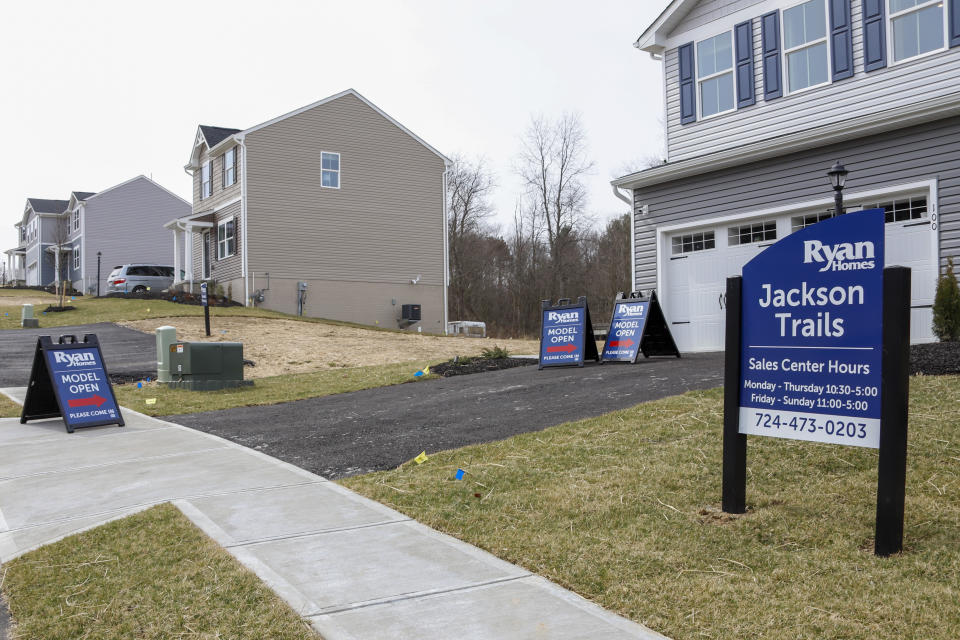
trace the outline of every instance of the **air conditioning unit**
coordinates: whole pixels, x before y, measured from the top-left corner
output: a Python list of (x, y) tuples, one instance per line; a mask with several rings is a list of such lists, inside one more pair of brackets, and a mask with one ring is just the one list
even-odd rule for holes
[(421, 304), (402, 304), (401, 319), (408, 322), (413, 323), (421, 321)]

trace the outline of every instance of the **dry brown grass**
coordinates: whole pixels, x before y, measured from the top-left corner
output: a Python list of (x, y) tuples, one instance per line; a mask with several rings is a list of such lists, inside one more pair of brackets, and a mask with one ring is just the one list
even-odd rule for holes
[(335, 369), (416, 361), (431, 362), (449, 359), (459, 355), (479, 355), (482, 349), (499, 345), (514, 353), (537, 354), (539, 342), (533, 340), (483, 339), (426, 335), (372, 330), (358, 327), (291, 320), (245, 317), (214, 317), (211, 321), (211, 337), (206, 337), (203, 317), (172, 317), (120, 322), (123, 326), (150, 333), (165, 325), (177, 327), (179, 339), (240, 342), (244, 343), (244, 357), (255, 362), (257, 367), (245, 369), (248, 379)]
[[(720, 512), (722, 391), (695, 392), (497, 442), (431, 454), (428, 463), (343, 480), (343, 484), (420, 520), (568, 587), (596, 602), (678, 640), (700, 638), (758, 638), (778, 640), (909, 638), (928, 640), (957, 640), (960, 620), (960, 376), (912, 378), (904, 554), (884, 559), (872, 555), (878, 458), (875, 450), (751, 436), (748, 447), (748, 514), (734, 517)], [(464, 482), (452, 479), (458, 466), (469, 472)]]

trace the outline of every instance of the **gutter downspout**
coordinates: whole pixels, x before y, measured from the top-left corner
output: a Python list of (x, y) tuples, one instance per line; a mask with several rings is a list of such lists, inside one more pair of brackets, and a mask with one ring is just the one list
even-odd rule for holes
[(242, 254), (241, 258), (242, 270), (242, 276), (244, 283), (244, 306), (250, 306), (250, 286), (248, 274), (248, 262), (249, 248), (247, 242), (248, 238), (247, 227), (247, 151), (244, 135), (235, 136), (241, 150), (241, 177), (241, 230)]
[(633, 199), (622, 192), (618, 186), (615, 184), (612, 186), (614, 194), (618, 198), (630, 206), (630, 245), (631, 267), (631, 291), (636, 291), (636, 255), (635, 232), (635, 205)]
[(443, 191), (442, 195), (443, 231), (443, 246), (444, 260), (443, 283), (443, 312), (442, 316), (443, 324), (443, 335), (448, 335), (448, 298), (449, 276), (449, 257), (448, 216), (448, 177), (454, 168), (451, 163), (445, 161), (445, 169), (442, 175), (442, 187)]

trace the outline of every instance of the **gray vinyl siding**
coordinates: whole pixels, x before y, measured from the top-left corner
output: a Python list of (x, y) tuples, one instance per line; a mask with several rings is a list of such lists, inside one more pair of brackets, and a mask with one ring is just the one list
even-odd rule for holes
[[(832, 196), (825, 172), (839, 157), (850, 172), (846, 189), (847, 194), (893, 185), (934, 179), (938, 181), (940, 257), (942, 266), (948, 256), (960, 256), (960, 148), (960, 116), (910, 128), (801, 152), (634, 190), (635, 226), (636, 286), (641, 289), (657, 288), (656, 271), (657, 262), (656, 229), (661, 226), (703, 222), (707, 226), (713, 218)], [(648, 215), (641, 215), (644, 204), (648, 207)]]
[(687, 31), (721, 19), (736, 12), (753, 5), (761, 4), (765, 0), (703, 0), (696, 4), (671, 33), (671, 37)]
[[(420, 287), (444, 287), (443, 160), (351, 93), (247, 134), (247, 234), (249, 270), (259, 277), (269, 271), (272, 278), (311, 281), (353, 282), (359, 285), (391, 285), (378, 288), (394, 298), (419, 295), (409, 281), (420, 276)], [(321, 188), (321, 151), (340, 153), (340, 189)], [(424, 329), (442, 332), (442, 302), (432, 309), (424, 308)], [(372, 323), (370, 319), (355, 317), (355, 321)]]
[(84, 208), (84, 231), (82, 259), (85, 269), (85, 290), (96, 289), (97, 252), (102, 251), (101, 276), (101, 291), (105, 291), (105, 280), (114, 266), (133, 263), (155, 263), (161, 265), (173, 265), (173, 233), (162, 226), (173, 219), (189, 215), (190, 205), (150, 180), (141, 176), (133, 180), (90, 198)]
[(202, 165), (212, 156), (206, 148), (201, 152), (199, 165), (193, 176), (193, 212), (196, 213), (216, 208), (233, 199), (238, 198), (241, 194), (239, 177), (241, 173), (239, 156), (241, 151), (238, 146), (237, 181), (224, 189), (222, 176), (223, 162), (223, 153), (230, 149), (229, 145), (216, 151), (212, 158), (211, 172), (212, 176), (212, 193), (210, 197), (201, 200)]
[[(677, 49), (673, 47), (664, 52), (668, 159), (674, 162), (722, 150), (843, 121), (860, 116), (912, 105), (933, 98), (952, 95), (960, 99), (960, 89), (956, 80), (960, 75), (960, 49), (956, 48), (868, 73), (863, 72), (862, 0), (852, 0), (853, 30), (854, 77), (813, 89), (765, 102), (763, 98), (760, 14), (785, 3), (759, 5), (754, 20), (754, 59), (757, 103), (749, 107), (685, 125), (680, 124), (680, 114)], [(716, 34), (733, 27), (719, 14), (712, 14), (718, 21)], [(682, 31), (693, 27), (685, 23), (674, 31), (678, 45), (683, 38)], [(893, 61), (891, 45), (888, 41), (888, 62)], [(738, 3), (738, 9), (751, 6), (750, 2)], [(711, 2), (701, 2), (694, 11)]]

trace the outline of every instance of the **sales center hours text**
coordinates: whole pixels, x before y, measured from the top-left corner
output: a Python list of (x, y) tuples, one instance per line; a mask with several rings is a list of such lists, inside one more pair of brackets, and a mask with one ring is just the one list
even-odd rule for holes
[(65, 385), (69, 385), (69, 393), (74, 394), (99, 392), (102, 380), (96, 372), (86, 372), (84, 373), (68, 373), (60, 374), (61, 384)]

